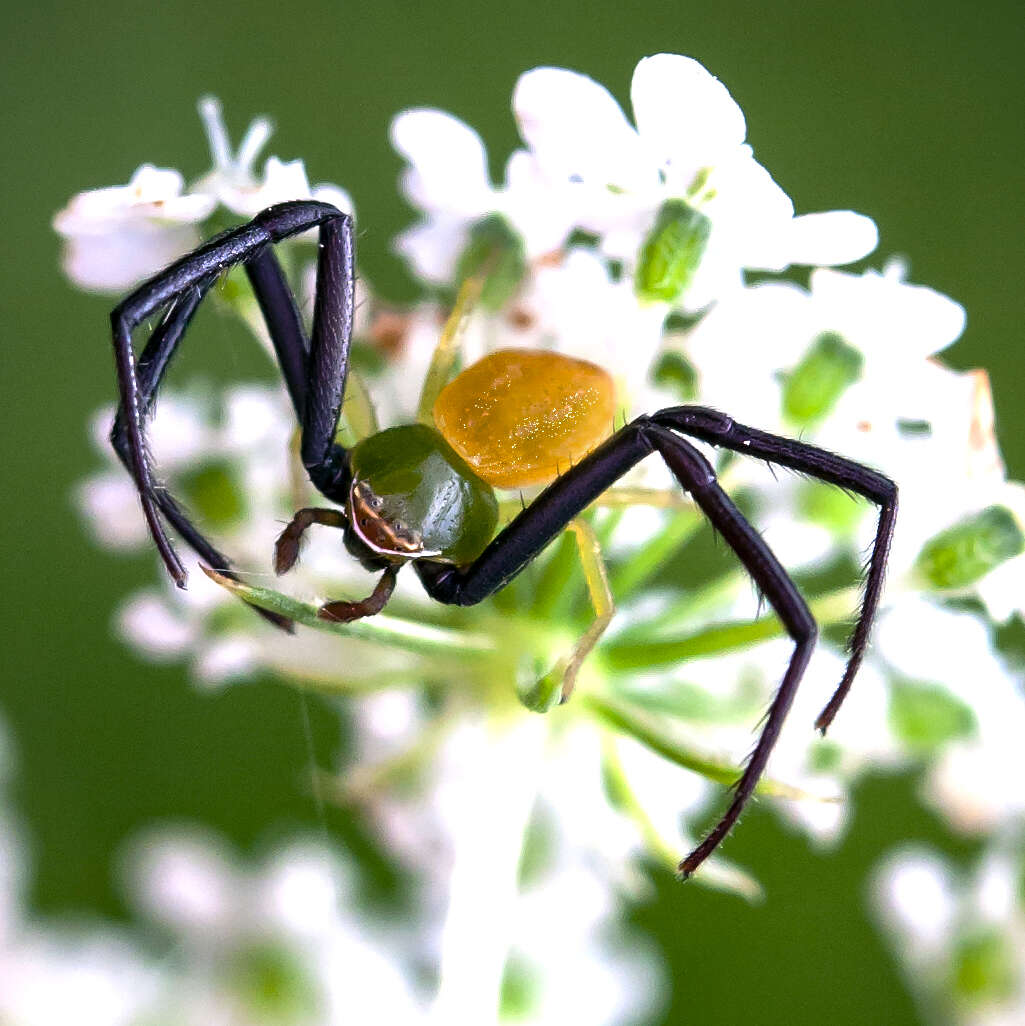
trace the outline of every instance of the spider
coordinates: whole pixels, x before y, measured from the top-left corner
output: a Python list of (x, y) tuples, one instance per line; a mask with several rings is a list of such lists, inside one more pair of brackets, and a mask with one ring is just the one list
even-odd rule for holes
[[(815, 724), (824, 733), (844, 701), (863, 657), (880, 596), (897, 507), (897, 485), (881, 473), (814, 446), (747, 427), (715, 409), (685, 404), (638, 417), (610, 435), (612, 380), (602, 368), (556, 354), (525, 350), (498, 351), (464, 370), (441, 391), (434, 406), (435, 427), (419, 424), (388, 428), (346, 449), (335, 441), (348, 370), (354, 303), (354, 242), (352, 218), (329, 204), (295, 200), (269, 207), (247, 224), (217, 236), (139, 286), (111, 314), (120, 400), (110, 442), (133, 478), (155, 546), (177, 586), (186, 587), (186, 572), (164, 529), (167, 524), (212, 568), (237, 581), (228, 559), (205, 538), (167, 491), (157, 484), (147, 456), (144, 423), (168, 365), (203, 297), (227, 268), (243, 265), (261, 309), (301, 431), (301, 458), (311, 483), (335, 507), (300, 509), (275, 545), (275, 569), (281, 574), (296, 562), (301, 535), (314, 523), (340, 528), (348, 551), (366, 568), (382, 574), (371, 595), (360, 601), (326, 603), (319, 614), (328, 620), (349, 621), (380, 612), (392, 593), (399, 568), (409, 562), (432, 600), (463, 606), (476, 605), (502, 588), (636, 464), (655, 452), (737, 556), (779, 617), (795, 647), (728, 807), (697, 847), (680, 862), (679, 871), (686, 878), (716, 849), (740, 815), (766, 766), (816, 642), (817, 625), (797, 588), (770, 549), (718, 483), (713, 468), (689, 438), (783, 466), (860, 495), (879, 506), (880, 514), (844, 675)], [(312, 334), (308, 337), (272, 244), (314, 228), (320, 233)], [(498, 510), (493, 488), (547, 482), (545, 489), (497, 534)], [(131, 333), (144, 319), (163, 313), (137, 360)], [(579, 457), (568, 470), (558, 474), (559, 452)], [(276, 613), (259, 611), (283, 629), (292, 625)]]

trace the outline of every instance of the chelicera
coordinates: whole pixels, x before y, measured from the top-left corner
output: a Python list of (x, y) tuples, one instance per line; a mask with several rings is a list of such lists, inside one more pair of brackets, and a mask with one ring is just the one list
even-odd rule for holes
[[(348, 370), (354, 303), (354, 243), (352, 218), (327, 204), (299, 200), (270, 207), (249, 223), (212, 239), (139, 287), (111, 313), (120, 402), (111, 442), (135, 482), (150, 532), (167, 570), (181, 588), (186, 585), (186, 572), (165, 531), (168, 524), (209, 566), (233, 578), (230, 562), (204, 537), (169, 493), (156, 483), (147, 455), (143, 426), (168, 365), (201, 301), (220, 275), (234, 265), (243, 265), (262, 311), (301, 430), (301, 459), (312, 483), (334, 506), (299, 510), (281, 535), (275, 551), (276, 570), (284, 573), (297, 560), (301, 535), (315, 523), (342, 529), (347, 549), (368, 569), (382, 573), (372, 595), (361, 601), (329, 601), (320, 612), (324, 618), (347, 621), (375, 614), (388, 602), (400, 567), (411, 563), (428, 595), (441, 603), (471, 606), (500, 590), (638, 462), (656, 453), (738, 557), (795, 642), (790, 661), (726, 812), (697, 847), (679, 865), (687, 876), (718, 846), (739, 816), (761, 776), (816, 643), (817, 626), (802, 596), (773, 553), (720, 486), (711, 465), (689, 438), (783, 466), (857, 494), (878, 505), (880, 514), (845, 673), (815, 725), (824, 732), (841, 706), (862, 660), (880, 596), (897, 507), (897, 486), (881, 473), (811, 445), (750, 428), (711, 408), (684, 404), (640, 417), (610, 434), (615, 400), (608, 374), (599, 367), (552, 353), (514, 350), (496, 352), (464, 370), (436, 396), (433, 423), (389, 427), (347, 450), (335, 441)], [(319, 259), (312, 331), (309, 339), (272, 244), (315, 228), (319, 230)], [(529, 505), (499, 530), (495, 488), (547, 485)], [(131, 334), (144, 319), (163, 315), (137, 360)], [(597, 635), (590, 632), (564, 669), (569, 679)], [(292, 625), (275, 613), (260, 612), (281, 628)]]

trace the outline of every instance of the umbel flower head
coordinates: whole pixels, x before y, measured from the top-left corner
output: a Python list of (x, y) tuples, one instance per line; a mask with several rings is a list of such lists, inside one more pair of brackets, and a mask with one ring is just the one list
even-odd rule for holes
[[(874, 646), (828, 739), (810, 730), (816, 714), (843, 673), (846, 626), (859, 604), (859, 564), (875, 527), (869, 507), (814, 481), (770, 478), (757, 463), (707, 454), (796, 580), (824, 631), (758, 794), (821, 842), (842, 834), (848, 788), (865, 770), (924, 765), (928, 798), (960, 826), (974, 803), (994, 803), (988, 823), (1019, 815), (1013, 799), (979, 782), (999, 731), (1025, 714), (1015, 676), (994, 648), (993, 626), (1021, 609), (1022, 491), (1004, 475), (986, 373), (950, 371), (936, 356), (962, 334), (965, 312), (955, 301), (909, 281), (901, 264), (847, 271), (823, 268), (864, 258), (877, 244), (872, 220), (847, 210), (802, 214), (751, 153), (743, 115), (722, 84), (690, 58), (663, 54), (639, 62), (631, 90), (634, 124), (604, 88), (577, 72), (542, 67), (517, 82), (512, 105), (523, 142), (494, 186), (478, 134), (443, 111), (407, 110), (392, 122), (392, 141), (407, 162), (400, 188), (422, 217), (395, 242), (426, 296), (402, 310), (364, 286), (340, 437), (347, 446), (385, 426), (421, 418), (436, 370), (525, 346), (597, 362), (616, 380), (617, 423), (685, 400), (722, 408), (759, 427), (800, 437), (870, 464), (897, 480), (905, 497)], [(385, 613), (348, 625), (317, 617), (321, 601), (366, 594), (369, 580), (332, 532), (315, 530), (285, 592), (268, 587), (275, 536), (296, 509), (314, 503), (294, 453), (294, 418), (282, 389), (242, 384), (217, 397), (198, 387), (163, 395), (150, 440), (155, 466), (236, 563), (241, 581), (193, 572), (186, 592), (163, 580), (127, 599), (118, 616), (119, 632), (147, 658), (189, 660), (198, 680), (219, 685), (263, 670), (340, 700), (357, 727), (351, 760), (324, 773), (323, 789), (377, 823), (386, 850), (420, 875), (435, 916), (440, 1021), (496, 1021), (503, 975), (542, 947), (518, 898), (520, 853), (542, 837), (550, 853), (540, 880), (588, 864), (602, 881), (638, 887), (637, 854), (672, 868), (743, 765), (754, 726), (773, 696), (793, 646), (732, 561), (700, 559), (703, 521), (660, 463), (642, 462), (504, 590), (472, 610), (433, 604), (407, 572)], [(242, 219), (272, 200), (345, 195), (310, 191), (302, 164), (268, 161), (262, 178), (251, 169), (270, 129), (259, 119), (233, 154), (212, 101), (203, 104), (215, 168), (184, 193), (181, 176), (161, 181), (195, 238), (213, 230), (216, 206)], [(102, 252), (135, 253), (117, 280), (133, 282), (159, 266), (151, 232), (172, 248), (149, 204), (103, 190), (76, 197), (58, 217), (70, 277), (87, 288), (115, 283)], [(114, 415), (105, 410), (96, 434), (109, 467), (82, 484), (78, 501), (100, 543), (129, 550), (148, 544), (132, 485), (103, 440)], [(716, 855), (695, 879), (755, 898), (756, 878)], [(309, 297), (315, 251), (297, 240), (285, 263), (298, 294)], [(253, 327), (253, 296), (232, 277), (221, 304)], [(301, 625), (291, 640), (256, 618), (238, 596)], [(960, 793), (950, 786), (952, 758), (977, 767)], [(532, 494), (500, 493), (500, 518), (509, 519)], [(611, 999), (576, 1021), (610, 1022)], [(577, 673), (573, 697), (560, 704), (568, 666)], [(68, 211), (100, 211), (76, 222)]]

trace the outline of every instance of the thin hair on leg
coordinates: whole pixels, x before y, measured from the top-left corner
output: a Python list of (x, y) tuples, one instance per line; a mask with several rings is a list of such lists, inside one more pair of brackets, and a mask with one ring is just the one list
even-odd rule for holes
[(876, 504), (880, 509), (874, 542), (868, 564), (862, 601), (848, 645), (849, 656), (842, 679), (816, 721), (815, 727), (824, 734), (847, 695), (865, 654), (873, 621), (881, 598), (888, 555), (896, 520), (899, 490), (891, 479), (868, 467), (813, 445), (758, 430), (736, 422), (726, 414), (705, 407), (682, 406), (660, 411), (651, 419), (674, 430), (714, 445), (785, 467), (856, 494)]

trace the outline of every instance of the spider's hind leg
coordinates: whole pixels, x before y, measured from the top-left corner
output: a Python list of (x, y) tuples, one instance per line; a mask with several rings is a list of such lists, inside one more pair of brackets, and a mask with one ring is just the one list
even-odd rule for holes
[(876, 504), (880, 509), (875, 538), (869, 559), (862, 602), (849, 643), (849, 657), (842, 679), (815, 722), (816, 728), (825, 733), (846, 697), (864, 657), (872, 623), (880, 601), (888, 554), (896, 520), (898, 497), (897, 485), (889, 478), (870, 468), (810, 444), (775, 435), (746, 426), (715, 410), (696, 406), (684, 406), (660, 411), (651, 419), (674, 430), (717, 446), (783, 466), (854, 493)]

